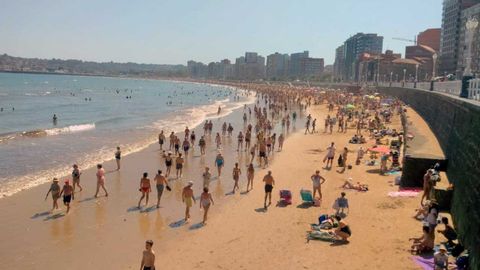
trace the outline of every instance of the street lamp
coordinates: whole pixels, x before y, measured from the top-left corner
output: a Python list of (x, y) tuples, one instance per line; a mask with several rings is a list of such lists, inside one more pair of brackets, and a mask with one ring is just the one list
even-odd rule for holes
[(415, 64), (417, 65), (414, 67), (416, 67), (415, 78), (415, 82), (419, 81), (418, 80), (418, 72), (419, 64)]
[(475, 31), (479, 24), (478, 20), (472, 16), (465, 24), (466, 29), (465, 30), (465, 43), (467, 46), (465, 70), (462, 77), (462, 86), (461, 90), (460, 97), (467, 98), (470, 96), (468, 85), (469, 81), (473, 78), (471, 67), (472, 61), (472, 54), (473, 38), (476, 31)]
[(403, 86), (405, 86), (406, 78), (406, 70), (404, 67), (403, 72)]
[(437, 53), (434, 53), (432, 56), (433, 63), (432, 72), (432, 80), (434, 80), (436, 76), (436, 62), (438, 57)]

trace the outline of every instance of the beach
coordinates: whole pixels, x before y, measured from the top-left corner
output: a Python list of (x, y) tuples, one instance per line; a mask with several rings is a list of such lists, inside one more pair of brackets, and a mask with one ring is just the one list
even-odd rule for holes
[[(76, 193), (71, 213), (64, 215), (64, 210), (51, 214), (47, 213), (51, 206), (51, 200), (43, 201), (49, 184), (40, 185), (0, 200), (2, 211), (0, 258), (6, 268), (20, 267), (26, 269), (101, 269), (129, 269), (138, 267), (145, 240), (152, 239), (157, 256), (156, 269), (276, 269), (280, 267), (290, 269), (385, 269), (418, 269), (411, 260), (409, 238), (420, 234), (419, 222), (412, 217), (422, 195), (412, 198), (390, 198), (386, 193), (399, 190), (393, 181), (397, 175), (381, 176), (378, 172), (378, 166), (366, 166), (363, 162), (342, 174), (336, 172), (336, 166), (326, 171), (322, 162), (329, 144), (334, 141), (338, 150), (346, 146), (350, 149), (350, 160), (355, 159), (357, 146), (346, 143), (354, 134), (354, 128), (345, 133), (323, 134), (323, 120), (328, 112), (325, 104), (311, 106), (308, 111), (317, 120), (318, 133), (303, 135), (304, 117), (297, 119), (296, 132), (290, 133), (281, 152), (275, 152), (273, 161), (267, 169), (255, 167), (254, 190), (229, 195), (233, 183), (231, 172), (234, 162), (239, 162), (241, 170), (240, 191), (245, 191), (247, 153), (237, 153), (235, 139), (243, 110), (239, 109), (227, 116), (213, 120), (215, 134), (223, 121), (235, 123), (234, 137), (224, 139), (223, 153), (226, 163), (222, 178), (213, 180), (210, 187), (215, 203), (210, 210), (208, 225), (200, 226), (202, 213), (196, 203), (192, 209), (192, 218), (188, 224), (182, 224), (184, 207), (181, 201), (181, 190), (188, 180), (194, 181), (194, 196), (200, 195), (203, 166), (209, 166), (214, 177), (216, 173), (213, 163), (216, 152), (212, 136), (207, 142), (207, 153), (204, 157), (198, 156), (198, 146), (187, 160), (183, 179), (170, 181), (172, 192), (164, 192), (160, 210), (152, 207), (140, 209), (135, 208), (139, 198), (138, 186), (142, 172), (149, 172), (151, 179), (159, 167), (164, 167), (158, 145), (154, 144), (143, 150), (123, 157), (121, 171), (114, 171), (114, 160), (104, 163), (107, 172), (106, 181), (109, 197), (93, 198), (96, 172), (92, 169), (83, 171), (82, 180), (84, 191)], [(354, 182), (369, 184), (368, 192), (346, 191), (351, 209), (346, 220), (353, 231), (349, 244), (338, 245), (319, 241), (307, 242), (306, 233), (321, 214), (331, 214), (333, 202), (343, 190), (340, 186), (351, 176)], [(302, 207), (299, 193), (300, 189), (312, 189), (310, 177), (318, 168), (327, 180), (322, 187), (323, 199), (320, 207)], [(265, 211), (263, 207), (263, 184), (261, 180), (270, 169), (276, 182), (271, 206)], [(293, 204), (285, 207), (275, 207), (280, 189), (292, 190)], [(399, 116), (394, 116), (392, 126), (401, 128)], [(156, 192), (151, 192), (150, 207), (155, 204)], [(199, 136), (203, 132), (198, 128), (194, 130)], [(428, 129), (427, 125), (420, 125), (416, 128)]]

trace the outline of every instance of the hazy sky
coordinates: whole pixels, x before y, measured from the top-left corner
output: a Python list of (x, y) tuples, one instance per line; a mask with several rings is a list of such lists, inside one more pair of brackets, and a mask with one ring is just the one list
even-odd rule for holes
[(441, 27), (441, 0), (248, 0), (225, 1), (216, 0), (126, 1), (120, 0), (31, 0), (0, 0), (0, 52), (16, 56), (28, 57), (74, 59), (101, 61), (182, 64), (191, 59), (206, 62), (217, 61), (224, 58), (234, 59), (248, 51), (255, 51), (265, 56), (274, 52), (288, 53), (309, 50), (312, 57), (323, 57), (328, 65), (334, 61), (334, 49), (355, 32), (374, 32), (384, 36), (384, 50), (388, 48), (403, 53), (407, 42), (392, 40), (392, 36), (411, 39), (419, 32), (428, 28)]

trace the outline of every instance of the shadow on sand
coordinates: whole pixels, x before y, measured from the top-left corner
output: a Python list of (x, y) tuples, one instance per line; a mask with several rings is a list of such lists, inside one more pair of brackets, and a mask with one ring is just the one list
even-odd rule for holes
[(258, 213), (266, 213), (268, 210), (268, 208), (260, 207), (262, 208), (258, 208), (254, 210)]
[(189, 230), (196, 230), (204, 227), (204, 224), (201, 222), (194, 224), (189, 227)]
[(298, 205), (297, 204), (297, 208), (303, 209), (307, 209), (314, 206), (314, 204), (310, 202), (304, 202), (302, 203)]
[(169, 227), (174, 228), (178, 228), (183, 226), (187, 224), (188, 223), (184, 220), (186, 219), (182, 219), (180, 220), (179, 220), (175, 222), (170, 223), (169, 226)]
[(43, 212), (37, 213), (30, 217), (32, 219), (36, 219), (42, 217), (48, 216), (50, 213), (50, 211), (47, 211)]
[(152, 212), (158, 209), (157, 208), (156, 206), (151, 206), (144, 209), (142, 209), (141, 208), (140, 213), (147, 213)]
[(44, 221), (46, 221), (58, 219), (66, 216), (65, 213), (59, 213), (52, 215), (45, 218)]

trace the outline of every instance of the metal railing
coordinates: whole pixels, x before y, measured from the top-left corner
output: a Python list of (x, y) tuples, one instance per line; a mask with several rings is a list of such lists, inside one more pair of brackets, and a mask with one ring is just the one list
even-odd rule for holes
[(469, 80), (468, 99), (480, 100), (480, 79), (476, 78), (478, 79), (473, 79)]
[(412, 82), (383, 82), (379, 83), (379, 86), (390, 87), (411, 88), (415, 88), (425, 90), (429, 90), (459, 96), (461, 91), (462, 85), (462, 81), (456, 80), (457, 81), (435, 82), (428, 82), (416, 82), (418, 83)]

